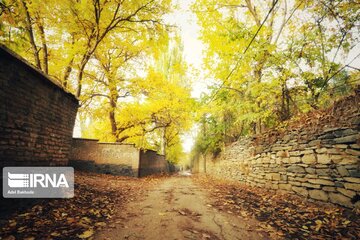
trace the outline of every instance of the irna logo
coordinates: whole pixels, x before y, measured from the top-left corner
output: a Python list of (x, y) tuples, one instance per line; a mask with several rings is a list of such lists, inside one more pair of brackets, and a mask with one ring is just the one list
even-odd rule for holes
[(3, 197), (8, 198), (70, 198), (74, 196), (74, 169), (71, 167), (4, 167), (2, 176), (3, 180)]
[(34, 188), (39, 187), (48, 188), (49, 186), (54, 188), (65, 187), (69, 188), (69, 185), (64, 174), (55, 174), (55, 173), (51, 175), (49, 174), (22, 174), (16, 173), (16, 174), (8, 172), (8, 186), (12, 188)]

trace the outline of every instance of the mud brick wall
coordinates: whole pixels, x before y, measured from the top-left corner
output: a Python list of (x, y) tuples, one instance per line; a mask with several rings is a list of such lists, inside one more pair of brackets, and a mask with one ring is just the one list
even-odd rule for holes
[(153, 151), (149, 150), (138, 150), (133, 144), (106, 143), (98, 142), (98, 140), (91, 139), (73, 138), (69, 164), (79, 170), (125, 176), (142, 177), (159, 173), (167, 173), (170, 171), (168, 163), (163, 155), (160, 155)]
[(68, 157), (71, 145), (73, 129), (78, 106), (78, 100), (71, 94), (65, 91), (55, 82), (5, 47), (0, 44), (0, 167), (6, 166), (33, 165), (66, 165), (68, 161)]
[(114, 143), (102, 143), (97, 140), (74, 138), (72, 142), (72, 147), (70, 157), (70, 164), (76, 169), (87, 171), (110, 174), (116, 175), (131, 176), (138, 177), (138, 173), (140, 157), (140, 153), (138, 149), (134, 147), (134, 145)]
[(147, 150), (147, 151), (142, 150), (141, 149), (140, 154), (140, 155), (139, 176), (142, 177), (154, 174), (162, 173), (166, 173), (170, 172), (170, 167), (167, 161), (166, 160), (164, 155), (160, 155), (156, 153), (157, 152), (151, 150)]
[(301, 116), (298, 120), (289, 122), (281, 128), (274, 129), (262, 135), (240, 140), (232, 145), (227, 147), (219, 157), (215, 159), (206, 158), (206, 173), (213, 175), (243, 182), (255, 186), (284, 190), (294, 193), (307, 198), (338, 204), (349, 208), (360, 207), (360, 95), (358, 90), (355, 94), (338, 102), (328, 109), (314, 112)]

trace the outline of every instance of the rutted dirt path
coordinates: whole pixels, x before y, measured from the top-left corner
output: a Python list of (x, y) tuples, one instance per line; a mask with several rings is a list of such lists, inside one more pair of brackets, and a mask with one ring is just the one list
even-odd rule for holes
[(96, 234), (95, 239), (265, 239), (269, 237), (255, 230), (258, 223), (254, 220), (244, 219), (224, 212), (220, 212), (211, 206), (211, 201), (208, 195), (199, 185), (195, 185), (191, 177), (172, 177), (170, 178), (165, 178), (161, 181), (144, 196), (142, 200), (133, 202), (127, 205), (124, 210), (119, 212), (114, 218), (113, 223), (107, 228)]
[[(360, 209), (351, 210), (329, 204), (311, 202), (306, 199), (286, 193), (281, 193), (264, 188), (258, 188), (231, 181), (217, 179), (207, 176), (182, 177), (178, 176), (167, 177), (155, 176), (144, 178), (133, 178), (81, 172), (76, 172), (75, 198), (69, 199), (42, 199), (31, 202), (14, 199), (0, 202), (0, 239), (8, 240), (25, 239), (52, 239), (56, 240), (81, 239), (97, 240), (116, 239), (215, 239), (360, 239)], [(15, 210), (10, 206), (15, 205)]]

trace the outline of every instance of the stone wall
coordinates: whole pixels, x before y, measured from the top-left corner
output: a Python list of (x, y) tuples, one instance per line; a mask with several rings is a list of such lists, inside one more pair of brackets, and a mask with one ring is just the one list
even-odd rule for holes
[(160, 155), (156, 153), (157, 152), (151, 150), (147, 150), (147, 151), (142, 150), (141, 149), (140, 154), (140, 155), (139, 176), (142, 177), (154, 174), (162, 173), (166, 173), (170, 172), (170, 167), (167, 161), (166, 160), (164, 155)]
[(73, 129), (78, 106), (78, 100), (71, 94), (65, 91), (55, 82), (5, 47), (0, 44), (0, 167), (6, 166), (33, 165), (66, 165), (68, 161), (68, 157), (70, 149)]
[(92, 139), (84, 139), (74, 138), (72, 142), (72, 148), (70, 158), (70, 164), (76, 169), (94, 172), (137, 177), (138, 175), (140, 156), (139, 150), (132, 145), (128, 144), (110, 143), (102, 143)]
[(192, 167), (191, 169), (192, 173), (202, 173), (207, 172), (206, 169), (207, 164), (207, 160), (211, 161), (215, 161), (215, 160), (211, 155), (207, 154), (208, 155), (202, 154), (198, 154), (200, 155), (196, 156), (192, 162)]
[(337, 204), (347, 207), (360, 207), (360, 94), (357, 90), (355, 94), (335, 103), (332, 107), (323, 111), (317, 111), (301, 116), (297, 120), (289, 122), (281, 128), (274, 129), (264, 134), (241, 140), (227, 147), (219, 157), (215, 159), (206, 158), (206, 172), (213, 175), (243, 182), (255, 186), (264, 187), (289, 191), (304, 197)]

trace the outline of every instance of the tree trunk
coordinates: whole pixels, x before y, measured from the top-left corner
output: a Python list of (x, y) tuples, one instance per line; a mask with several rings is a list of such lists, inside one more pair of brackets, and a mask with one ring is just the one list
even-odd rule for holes
[(115, 115), (116, 105), (117, 105), (115, 101), (112, 98), (110, 101), (110, 106), (111, 108), (109, 112), (109, 118), (111, 126), (112, 134), (117, 140), (117, 124)]
[(65, 70), (64, 76), (63, 83), (64, 88), (67, 88), (68, 80), (68, 79), (70, 75), (72, 70), (72, 66), (74, 58), (72, 58)]
[(25, 10), (26, 16), (26, 29), (28, 33), (31, 46), (32, 46), (33, 54), (36, 66), (38, 69), (42, 70), (41, 65), (38, 49), (36, 45), (34, 35), (32, 26), (32, 22), (30, 14), (27, 6), (25, 1), (23, 0), (22, 1), (22, 3)]
[[(63, 85), (65, 89), (66, 87), (67, 89), (68, 79), (71, 73), (72, 69), (73, 62), (74, 60), (74, 56), (73, 56), (67, 66), (65, 70), (63, 81)], [(75, 41), (74, 34), (72, 34), (72, 47), (75, 43)]]
[(47, 75), (48, 73), (48, 50), (46, 40), (44, 28), (41, 22), (40, 17), (38, 17), (38, 19), (37, 24), (39, 29), (41, 41), (42, 42), (43, 58), (43, 70)]
[(167, 146), (166, 141), (166, 127), (163, 127), (162, 136), (162, 143), (161, 150), (161, 154), (165, 156), (166, 159), (166, 144)]
[(290, 100), (289, 91), (286, 85), (286, 83), (283, 83), (282, 86), (282, 97), (281, 102), (280, 117), (280, 121), (285, 121), (289, 119), (291, 114), (290, 111)]
[(78, 84), (77, 89), (76, 97), (78, 97), (78, 99), (81, 95), (82, 85), (82, 80), (85, 67), (87, 63), (90, 58), (90, 57), (87, 53), (83, 58), (81, 62), (81, 64), (78, 75), (77, 84)]

